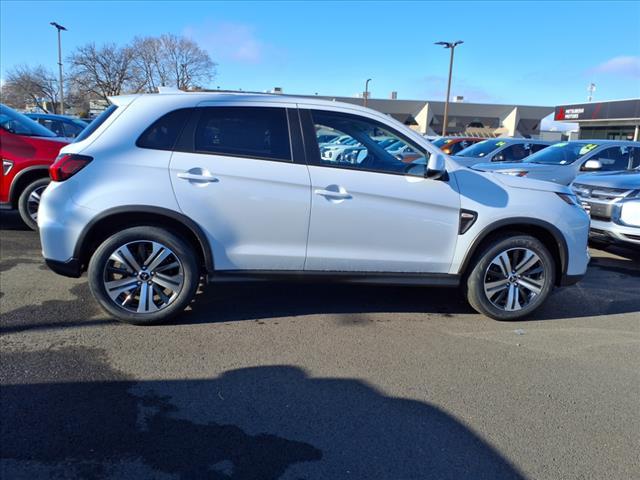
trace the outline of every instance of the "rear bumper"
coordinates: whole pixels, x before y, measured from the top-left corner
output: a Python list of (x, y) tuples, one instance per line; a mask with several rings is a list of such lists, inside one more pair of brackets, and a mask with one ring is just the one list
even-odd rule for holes
[(75, 258), (72, 258), (64, 262), (45, 258), (45, 263), (51, 270), (60, 275), (75, 278), (81, 277), (82, 271), (81, 264), (79, 260)]

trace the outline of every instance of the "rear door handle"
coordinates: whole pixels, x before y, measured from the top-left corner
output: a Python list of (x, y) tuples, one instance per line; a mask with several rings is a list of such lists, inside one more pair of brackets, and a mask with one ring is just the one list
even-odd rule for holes
[(323, 189), (317, 189), (313, 192), (317, 195), (323, 196), (336, 199), (351, 199), (352, 195), (345, 191), (335, 191)]

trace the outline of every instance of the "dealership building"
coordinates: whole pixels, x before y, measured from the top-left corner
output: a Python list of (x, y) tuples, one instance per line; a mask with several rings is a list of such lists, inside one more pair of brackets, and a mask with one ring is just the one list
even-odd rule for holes
[[(488, 137), (506, 136), (511, 137), (537, 137), (540, 133), (540, 124), (542, 119), (554, 112), (554, 107), (493, 104), (466, 103), (459, 97), (449, 104), (447, 135), (462, 135)], [(411, 128), (425, 135), (441, 135), (444, 118), (444, 110), (445, 102), (428, 100), (417, 100), (381, 99), (369, 98), (366, 103), (368, 107), (389, 115)], [(324, 99), (360, 105), (364, 104), (364, 98), (353, 97), (319, 96)]]
[(623, 100), (600, 102), (595, 102), (580, 104), (562, 105), (555, 107), (554, 120), (560, 122), (575, 123), (579, 124), (579, 139), (601, 139), (624, 140), (640, 141), (640, 99)]

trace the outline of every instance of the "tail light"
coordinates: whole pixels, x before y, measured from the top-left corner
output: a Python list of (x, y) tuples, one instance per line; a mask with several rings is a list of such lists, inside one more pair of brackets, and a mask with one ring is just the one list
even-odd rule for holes
[(60, 154), (49, 168), (49, 176), (53, 181), (60, 182), (67, 180), (78, 172), (94, 159), (89, 156), (74, 154)]

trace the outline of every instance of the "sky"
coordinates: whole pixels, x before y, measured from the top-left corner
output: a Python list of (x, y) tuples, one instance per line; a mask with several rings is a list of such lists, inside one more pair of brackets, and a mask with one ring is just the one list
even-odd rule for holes
[(57, 73), (56, 31), (48, 22), (55, 21), (69, 29), (63, 33), (63, 55), (88, 42), (126, 44), (136, 36), (157, 35), (168, 32), (191, 37), (217, 61), (217, 75), (208, 87), (262, 91), (282, 86), (285, 93), (353, 96), (363, 91), (366, 79), (371, 77), (370, 90), (373, 98), (389, 98), (390, 91), (397, 91), (400, 99), (444, 100), (450, 53), (433, 42), (464, 40), (455, 52), (452, 96), (461, 95), (470, 102), (551, 106), (588, 100), (587, 86), (596, 83), (595, 100), (607, 100), (640, 97), (640, 2), (591, 1), (405, 2), (364, 1), (346, 2), (312, 2), (110, 1), (54, 1), (40, 2), (0, 0), (0, 79), (16, 64), (44, 65)]

